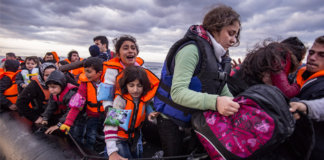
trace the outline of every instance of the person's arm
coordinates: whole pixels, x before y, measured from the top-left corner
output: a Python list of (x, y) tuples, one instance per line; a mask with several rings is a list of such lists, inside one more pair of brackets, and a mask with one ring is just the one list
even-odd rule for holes
[(5, 90), (6, 90), (11, 87), (12, 83), (10, 78), (8, 76), (4, 76), (1, 80), (0, 78), (0, 108), (5, 107), (6, 107), (6, 109), (10, 106), (12, 105), (11, 101), (8, 100), (4, 95)]
[(46, 106), (45, 110), (41, 115), (43, 119), (43, 121), (48, 121), (54, 113), (58, 108), (58, 106), (57, 101), (56, 103), (53, 99), (53, 95), (51, 95), (49, 100), (48, 103), (47, 108)]
[(300, 101), (300, 102), (305, 104), (307, 107), (308, 116), (312, 119), (316, 120), (317, 121), (323, 121), (324, 119), (324, 98), (320, 98), (322, 99), (308, 100), (304, 100)]
[(24, 85), (24, 80), (22, 76), (21, 72), (17, 74), (16, 77), (16, 82), (18, 86), (22, 87), (23, 83)]
[[(105, 125), (104, 130), (106, 146), (108, 155), (110, 156), (113, 153), (118, 151), (118, 149), (116, 145), (116, 141), (118, 140), (117, 131), (118, 133), (118, 126), (115, 126)], [(124, 109), (126, 105), (126, 101), (119, 96), (118, 95), (115, 99), (113, 104), (113, 108), (117, 108)]]
[(195, 45), (187, 45), (180, 50), (177, 54), (175, 58), (175, 65), (174, 72), (171, 89), (171, 97), (174, 102), (181, 105), (191, 108), (203, 110), (216, 110), (216, 103), (217, 95), (208, 94), (194, 91), (189, 89), (189, 85), (195, 69), (197, 65), (199, 60), (198, 49)]
[(272, 84), (280, 89), (284, 94), (285, 95), (289, 98), (293, 98), (294, 97), (299, 93), (300, 89), (299, 85), (296, 83), (290, 84), (288, 80), (288, 76), (286, 74), (284, 70), (282, 70), (276, 73), (271, 73), (271, 78)]
[[(105, 73), (104, 78), (104, 84), (106, 87), (111, 89), (109, 93), (110, 94), (114, 94), (115, 89), (114, 88), (116, 80), (116, 76), (118, 75), (118, 70), (114, 69), (112, 69), (108, 68)], [(103, 100), (103, 106), (105, 109), (106, 110), (108, 106), (113, 106), (113, 99), (114, 95), (108, 95), (107, 93), (107, 97), (106, 99), (108, 100)], [(101, 94), (100, 92), (99, 90), (99, 94)]]
[(29, 105), (32, 101), (33, 99), (44, 100), (45, 98), (45, 96), (36, 81), (32, 80), (30, 84), (19, 94), (16, 104), (18, 108), (19, 113), (20, 113), (33, 122), (37, 120), (40, 116), (35, 110), (30, 108)]

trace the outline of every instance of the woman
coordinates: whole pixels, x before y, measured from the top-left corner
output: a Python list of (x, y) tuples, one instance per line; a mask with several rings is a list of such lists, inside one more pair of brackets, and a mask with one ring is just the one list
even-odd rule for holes
[(45, 82), (50, 74), (52, 72), (57, 69), (54, 63), (50, 63), (46, 62), (48, 63), (44, 63), (39, 66), (39, 75), (31, 78), (32, 79), (29, 85), (22, 91), (18, 97), (16, 105), (17, 105), (19, 113), (21, 114), (31, 121), (37, 123), (41, 123), (42, 119), (41, 114), (44, 110), (46, 106), (49, 99), (50, 95), (48, 88), (45, 84)]
[(226, 76), (230, 69), (230, 59), (228, 53), (229, 48), (239, 44), (239, 38), (241, 26), (239, 16), (231, 7), (221, 5), (209, 11), (205, 16), (202, 25), (195, 25), (191, 26), (184, 37), (173, 45), (170, 50), (165, 61), (164, 66), (162, 70), (160, 86), (156, 94), (154, 105), (157, 111), (164, 113), (158, 117), (158, 124), (162, 146), (164, 152), (164, 156), (174, 156), (184, 154), (183, 139), (183, 132), (179, 130), (179, 127), (186, 127), (190, 122), (190, 113), (196, 110), (214, 110), (225, 116), (233, 115), (239, 108), (239, 103), (233, 102), (231, 94), (226, 84)]

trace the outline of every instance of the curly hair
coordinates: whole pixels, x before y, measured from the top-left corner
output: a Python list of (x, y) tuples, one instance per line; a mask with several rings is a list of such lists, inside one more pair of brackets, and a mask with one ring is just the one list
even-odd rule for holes
[(137, 79), (143, 86), (143, 92), (141, 96), (147, 95), (145, 94), (152, 89), (151, 84), (145, 71), (142, 67), (138, 66), (129, 66), (125, 68), (122, 73), (123, 73), (123, 77), (118, 81), (119, 87), (121, 88), (122, 94), (127, 94), (128, 92), (127, 88), (127, 84), (136, 80)]
[[(204, 29), (211, 33), (215, 32), (219, 32), (221, 31), (223, 27), (227, 26), (232, 25), (236, 22), (238, 22), (241, 27), (240, 19), (240, 15), (230, 7), (228, 6), (223, 5), (219, 5), (219, 6), (209, 11), (205, 16), (203, 20), (203, 24), (202, 25)], [(239, 45), (240, 41), (239, 42), (240, 36), (240, 32), (241, 28), (240, 28), (237, 34), (236, 41), (235, 45)]]
[(122, 45), (125, 41), (130, 41), (134, 43), (137, 51), (137, 55), (139, 52), (139, 48), (136, 42), (136, 39), (133, 37), (129, 35), (124, 35), (122, 36), (121, 36), (117, 38), (113, 39), (113, 42), (115, 47), (115, 51), (117, 55), (120, 55), (120, 52), (119, 52)]
[(295, 70), (296, 70), (299, 64), (297, 59), (291, 51), (289, 47), (285, 44), (277, 42), (273, 42), (273, 41), (269, 39), (265, 39), (261, 44), (257, 44), (255, 48), (248, 53), (242, 64), (243, 77), (246, 81), (250, 82), (263, 83), (262, 79), (265, 73), (277, 72), (285, 68), (282, 66), (282, 62), (287, 60), (286, 59), (290, 57), (291, 63), (290, 73), (291, 72)]

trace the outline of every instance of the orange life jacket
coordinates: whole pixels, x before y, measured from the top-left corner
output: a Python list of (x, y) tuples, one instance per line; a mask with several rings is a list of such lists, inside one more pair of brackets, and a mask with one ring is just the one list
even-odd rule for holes
[[(108, 61), (103, 62), (103, 73), (101, 79), (102, 83), (104, 81), (104, 77), (105, 73), (108, 68), (117, 69), (119, 74), (124, 68), (124, 67), (121, 63), (121, 61), (119, 57), (114, 57), (116, 58), (113, 58)], [(136, 61), (141, 67), (144, 63), (144, 60), (142, 58), (138, 57), (136, 57)]]
[(85, 82), (87, 86), (87, 90), (86, 105), (87, 109), (88, 109), (92, 112), (97, 113), (99, 109), (99, 112), (104, 112), (104, 108), (101, 101), (99, 103), (97, 100), (97, 87), (95, 87), (93, 83), (86, 78), (84, 74), (81, 74), (79, 78), (79, 79), (81, 82)]
[[(35, 81), (36, 81), (43, 93), (45, 98), (43, 102), (43, 104), (47, 104), (50, 97), (50, 91), (49, 93), (48, 89), (44, 89), (40, 83), (38, 77), (39, 76), (33, 76), (31, 79)], [(30, 106), (28, 107), (33, 108), (31, 104), (28, 105)]]
[(300, 68), (297, 73), (296, 80), (297, 84), (301, 87), (309, 80), (313, 79), (317, 77), (324, 76), (324, 70), (322, 70), (313, 74), (309, 77), (307, 79), (303, 79), (302, 74), (303, 76), (303, 74), (306, 70), (306, 66), (305, 66), (301, 68)]
[(54, 60), (58, 63), (60, 59), (59, 58), (58, 54), (54, 51), (50, 52), (53, 54)]
[[(129, 138), (130, 134), (132, 138), (135, 136), (134, 132), (136, 128), (140, 127), (142, 123), (145, 119), (146, 112), (145, 109), (145, 104), (153, 98), (157, 90), (159, 83), (160, 80), (150, 71), (146, 69), (143, 70), (145, 70), (150, 82), (151, 86), (152, 89), (145, 95), (140, 98), (139, 105), (137, 106), (136, 107), (132, 97), (129, 93), (123, 95), (119, 86), (119, 83), (116, 83), (116, 92), (115, 90), (116, 95), (118, 95), (122, 97), (126, 100), (126, 105), (124, 109), (127, 110), (132, 110), (131, 117), (130, 119), (128, 128), (129, 128), (127, 132), (119, 126), (117, 135), (122, 138)], [(117, 76), (116, 82), (118, 82), (121, 77), (123, 76), (123, 72)], [(132, 127), (132, 122), (135, 117), (135, 121)]]
[[(77, 80), (80, 75), (84, 72), (84, 67), (79, 67), (81, 68), (72, 69), (74, 70), (69, 70), (70, 73), (73, 74), (75, 79)], [(69, 59), (67, 58), (63, 60), (67, 62), (70, 64), (71, 63)], [(80, 58), (80, 62), (81, 61), (84, 59)]]
[(3, 77), (4, 76), (8, 76), (10, 78), (12, 83), (11, 87), (10, 87), (4, 91), (3, 95), (13, 104), (15, 104), (18, 96), (18, 90), (17, 86), (18, 87), (15, 80), (16, 76), (20, 71), (20, 70), (16, 72), (4, 72), (1, 76), (1, 80)]

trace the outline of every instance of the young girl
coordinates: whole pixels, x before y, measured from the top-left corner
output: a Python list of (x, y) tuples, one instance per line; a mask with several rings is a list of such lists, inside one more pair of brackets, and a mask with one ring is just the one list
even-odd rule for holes
[[(121, 74), (117, 76), (117, 81), (115, 95), (116, 93), (116, 98), (114, 99), (113, 108), (117, 108), (121, 109), (132, 110), (131, 116), (128, 127), (128, 130), (126, 131), (120, 127), (108, 125), (105, 125), (104, 131), (105, 133), (105, 138), (108, 155), (111, 160), (123, 158), (137, 158), (141, 157), (141, 139), (141, 124), (144, 122), (146, 113), (149, 109), (148, 103), (153, 97), (155, 93), (159, 83), (159, 79), (152, 73), (148, 70), (138, 66), (128, 66)], [(149, 115), (149, 120), (151, 120), (159, 114), (156, 112), (150, 112)]]
[(39, 66), (39, 61), (37, 57), (35, 56), (30, 56), (32, 57), (27, 57), (25, 60), (25, 68), (23, 68), (19, 74), (18, 74), (16, 78), (16, 82), (18, 86), (19, 93), (30, 83), (32, 75), (33, 76), (37, 76), (39, 73), (38, 64)]

